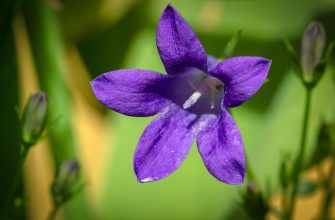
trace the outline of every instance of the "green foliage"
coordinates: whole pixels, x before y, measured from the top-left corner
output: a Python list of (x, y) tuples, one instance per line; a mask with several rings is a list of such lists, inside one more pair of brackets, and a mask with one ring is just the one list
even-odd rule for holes
[(318, 164), (323, 160), (329, 156), (331, 155), (335, 155), (335, 126), (332, 124), (324, 123), (320, 126), (319, 131), (318, 138), (310, 158), (308, 161), (307, 167), (310, 167)]
[(234, 34), (228, 42), (224, 49), (223, 53), (223, 57), (226, 58), (228, 58), (232, 56), (239, 41), (242, 33), (242, 30), (240, 30), (235, 33)]
[(246, 192), (242, 195), (243, 200), (241, 206), (245, 211), (246, 212), (249, 219), (255, 220), (259, 220), (266, 219), (266, 217), (270, 209), (267, 203), (267, 198), (264, 198), (264, 196), (258, 187), (255, 182), (251, 181), (247, 183), (247, 188)]
[(1, 142), (0, 147), (0, 200), (0, 219), (3, 219), (8, 209), (11, 193), (10, 189), (15, 182), (16, 174), (14, 171), (18, 169), (20, 157), (20, 130), (19, 121), (15, 110), (15, 106), (18, 106), (18, 78), (16, 62), (16, 54), (13, 40), (13, 36), (10, 32), (8, 37), (3, 43), (4, 47), (0, 49), (0, 101), (2, 104), (0, 110), (0, 138)]
[(309, 180), (304, 180), (300, 181), (298, 186), (297, 195), (301, 197), (305, 196), (309, 196), (315, 192), (317, 188), (317, 184), (316, 183)]

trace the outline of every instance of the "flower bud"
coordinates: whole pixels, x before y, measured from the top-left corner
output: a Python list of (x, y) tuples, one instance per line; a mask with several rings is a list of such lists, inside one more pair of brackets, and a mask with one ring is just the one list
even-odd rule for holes
[(39, 139), (41, 136), (45, 127), (47, 115), (47, 110), (48, 104), (46, 95), (42, 92), (37, 92), (37, 93), (31, 96), (28, 102), (25, 107), (22, 118), (22, 141), (25, 145), (30, 146), (34, 145)]
[(62, 163), (59, 168), (56, 174), (56, 176), (54, 182), (52, 186), (52, 191), (53, 197), (55, 204), (61, 204), (65, 202), (65, 201), (73, 196), (77, 190), (78, 186), (79, 178), (79, 173), (80, 167), (78, 161), (74, 159), (70, 159), (72, 160), (67, 160)]
[(301, 61), (304, 79), (305, 81), (310, 82), (313, 80), (314, 76), (313, 76), (315, 68), (320, 62), (321, 61), (325, 45), (326, 38), (325, 31), (323, 25), (319, 22), (312, 22), (306, 29), (303, 36), (302, 45), (302, 52)]
[(257, 185), (254, 181), (251, 181), (247, 183), (247, 188), (246, 192), (244, 196), (243, 206), (245, 210), (250, 218), (251, 219), (264, 219), (267, 214), (269, 210), (269, 208), (266, 201), (263, 196), (262, 193)]

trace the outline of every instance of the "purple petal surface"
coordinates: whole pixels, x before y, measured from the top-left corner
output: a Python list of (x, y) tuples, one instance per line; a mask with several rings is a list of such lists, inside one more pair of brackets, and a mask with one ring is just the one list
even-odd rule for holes
[(219, 62), (214, 56), (208, 55), (207, 54), (208, 69), (209, 73)]
[(134, 158), (134, 169), (139, 182), (149, 182), (161, 179), (169, 175), (179, 167), (187, 155), (191, 146), (195, 135), (193, 125), (196, 121), (196, 117), (194, 114), (190, 114), (186, 111), (175, 105), (166, 108), (157, 118), (152, 121), (144, 131), (138, 143)]
[(168, 74), (175, 74), (182, 73), (186, 69), (192, 67), (197, 68), (207, 73), (207, 58), (206, 53), (199, 40), (196, 35), (191, 28), (179, 13), (169, 4), (164, 11), (161, 17), (158, 25), (157, 32), (156, 41), (158, 50), (162, 61)]
[(224, 98), (223, 103), (224, 107), (235, 107), (240, 105), (256, 93), (259, 89), (265, 80), (267, 76), (271, 63), (271, 61), (264, 58), (258, 57), (233, 57), (225, 60), (219, 63), (211, 70), (209, 74), (220, 79), (224, 84)]
[(169, 102), (161, 96), (165, 88), (169, 84), (170, 80), (168, 76), (155, 72), (147, 70), (131, 69), (124, 70), (119, 70), (113, 71), (100, 75), (91, 82), (92, 89), (96, 97), (103, 105), (120, 113), (131, 116), (148, 116), (156, 114), (166, 106)]
[(197, 145), (201, 156), (207, 169), (214, 177), (223, 182), (229, 184), (239, 184), (243, 183), (246, 168), (244, 152), (242, 139), (238, 128), (233, 119), (227, 111), (223, 109), (220, 117), (212, 121), (203, 129), (197, 134)]

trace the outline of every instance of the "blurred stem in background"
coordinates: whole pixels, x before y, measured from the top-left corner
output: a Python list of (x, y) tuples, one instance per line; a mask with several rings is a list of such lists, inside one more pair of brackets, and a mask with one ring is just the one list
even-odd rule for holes
[[(0, 49), (1, 51), (4, 47), (4, 44), (7, 42), (6, 39), (9, 35), (10, 36), (11, 25), (14, 18), (16, 14), (19, 10), (23, 4), (24, 0), (16, 0), (12, 1), (7, 1), (9, 5), (8, 8), (5, 12), (4, 20), (1, 26), (0, 27)], [(6, 2), (5, 4), (2, 5), (6, 5)]]
[(0, 138), (1, 142), (0, 153), (0, 215), (0, 219), (4, 219), (8, 217), (8, 210), (11, 205), (13, 193), (12, 190), (14, 187), (18, 175), (15, 171), (20, 170), (22, 158), (20, 152), (20, 131), (19, 120), (14, 108), (16, 106), (18, 106), (18, 87), (17, 66), (15, 49), (13, 37), (13, 33), (11, 31), (12, 21), (23, 2), (22, 0), (10, 1), (1, 1), (0, 12), (1, 10), (0, 28), (0, 101), (2, 105), (0, 109), (0, 119), (1, 123), (0, 128)]
[(335, 159), (333, 155), (331, 158), (331, 166), (329, 174), (325, 180), (324, 182), (325, 186), (325, 190), (323, 199), (322, 200), (323, 203), (321, 204), (320, 217), (319, 219), (322, 220), (327, 220), (331, 218), (330, 213), (331, 215), (331, 204), (332, 204), (335, 192), (334, 184), (333, 182), (335, 170)]
[(54, 220), (60, 207), (66, 203), (70, 199), (71, 199), (79, 193), (81, 192), (85, 185), (80, 181), (80, 167), (78, 161), (74, 159), (70, 159), (63, 162), (57, 170), (51, 190), (53, 199), (54, 206), (52, 210), (49, 215), (48, 220)]
[(300, 176), (302, 169), (303, 165), (303, 161), (305, 152), (306, 144), (307, 129), (308, 125), (310, 108), (311, 94), (311, 88), (306, 87), (306, 99), (304, 111), (304, 115), (303, 122), (301, 139), (299, 152), (295, 165), (293, 173), (292, 181), (293, 187), (291, 195), (289, 200), (287, 216), (285, 215), (288, 219), (292, 219), (293, 212), (295, 205), (297, 192), (300, 181)]
[(50, 103), (49, 122), (55, 122), (49, 134), (52, 144), (52, 149), (56, 165), (58, 165), (63, 161), (72, 157), (76, 154), (75, 142), (72, 130), (71, 103), (70, 95), (65, 83), (64, 74), (67, 74), (66, 63), (64, 59), (64, 47), (56, 15), (52, 8), (48, 5), (46, 1), (38, 0), (28, 0), (26, 6), (25, 15), (25, 19), (27, 26), (38, 77), (41, 88), (47, 93), (50, 99)]
[(9, 189), (9, 196), (5, 203), (4, 211), (9, 218), (16, 218), (12, 215), (18, 216), (20, 214), (16, 212), (22, 212), (23, 205), (15, 206), (15, 201), (16, 199), (24, 201), (24, 196), (20, 193), (20, 188), (23, 184), (22, 181), (24, 164), (27, 157), (29, 151), (38, 141), (42, 139), (44, 130), (46, 123), (47, 112), (48, 106), (46, 95), (42, 92), (38, 92), (31, 96), (25, 106), (21, 119), (21, 140), (22, 144), (20, 156), (19, 161), (17, 168), (14, 172), (14, 178), (13, 183)]
[[(324, 153), (328, 156), (330, 153), (330, 167), (329, 172), (325, 175), (321, 175), (321, 184), (324, 188), (324, 194), (322, 198), (322, 202), (318, 219), (323, 220), (327, 220), (331, 218), (331, 210), (333, 201), (335, 194), (335, 184), (334, 180), (335, 172), (335, 124), (328, 125), (330, 124), (326, 124), (321, 127), (319, 137), (319, 141), (321, 146), (317, 146), (322, 150), (319, 150), (320, 154)], [(335, 87), (335, 72), (333, 72), (333, 83)], [(322, 170), (318, 171), (323, 174)]]
[[(333, 43), (330, 43), (327, 48), (326, 52), (324, 52), (326, 41), (326, 34), (323, 25), (319, 22), (312, 22), (305, 30), (303, 35), (302, 42), (301, 59), (299, 59), (294, 49), (288, 40), (285, 42), (294, 64), (295, 70), (303, 85), (306, 93), (306, 95), (301, 138), (299, 152), (294, 164), (291, 180), (291, 187), (288, 199), (288, 205), (284, 209), (283, 218), (287, 220), (292, 220), (299, 188), (302, 182), (300, 179), (302, 173), (306, 167), (304, 164), (304, 159), (307, 140), (307, 136), (311, 98), (312, 92), (316, 85), (324, 74), (327, 65), (330, 59), (333, 47)], [(326, 201), (324, 205), (328, 205)]]
[[(48, 133), (51, 141), (53, 155), (55, 160), (55, 166), (57, 167), (65, 160), (76, 157), (76, 144), (73, 131), (72, 132), (71, 99), (64, 78), (65, 74), (68, 74), (63, 41), (57, 16), (55, 12), (47, 2), (42, 0), (28, 0), (25, 9), (25, 20), (27, 24), (30, 41), (39, 81), (41, 88), (48, 94), (50, 102), (49, 121), (55, 123)], [(84, 194), (81, 194), (66, 205), (65, 214), (68, 219), (89, 219), (91, 211), (86, 203)]]

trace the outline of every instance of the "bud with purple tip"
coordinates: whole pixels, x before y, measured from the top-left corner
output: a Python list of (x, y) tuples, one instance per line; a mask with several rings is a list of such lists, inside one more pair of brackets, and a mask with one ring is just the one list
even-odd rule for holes
[(79, 191), (80, 187), (80, 181), (79, 175), (80, 167), (78, 161), (74, 159), (70, 159), (63, 162), (58, 169), (52, 187), (52, 192), (53, 198), (55, 205), (60, 205), (72, 197)]
[(255, 182), (251, 180), (247, 183), (247, 187), (246, 191), (243, 196), (242, 206), (250, 218), (251, 219), (265, 219), (265, 217), (269, 211), (269, 207), (266, 201), (268, 201), (264, 197), (261, 191), (258, 186)]
[(29, 100), (24, 109), (23, 115), (22, 118), (22, 141), (25, 146), (31, 146), (35, 144), (41, 137), (46, 124), (47, 112), (48, 104), (46, 95), (42, 92), (37, 92), (29, 98)]
[(320, 63), (322, 59), (326, 41), (326, 36), (325, 31), (323, 25), (319, 22), (312, 22), (306, 29), (303, 36), (302, 44), (302, 48), (301, 63), (303, 72), (303, 76), (305, 81), (310, 82), (315, 78), (314, 73), (315, 69)]

